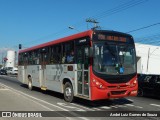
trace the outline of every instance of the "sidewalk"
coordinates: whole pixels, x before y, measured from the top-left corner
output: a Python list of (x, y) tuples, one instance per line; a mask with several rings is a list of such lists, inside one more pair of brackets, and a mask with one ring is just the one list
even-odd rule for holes
[(33, 103), (35, 102), (30, 99), (26, 99), (28, 98), (26, 97), (14, 92), (0, 84), (0, 111), (46, 111), (47, 109), (46, 110), (43, 106), (42, 108), (39, 104)]
[[(26, 120), (30, 119), (37, 120), (53, 120), (53, 119), (57, 120), (61, 120), (68, 119), (68, 117), (47, 117), (47, 118), (42, 116), (42, 119), (41, 116), (41, 112), (39, 111), (52, 111), (47, 108), (49, 107), (46, 107), (40, 103), (33, 100), (11, 90), (6, 87), (4, 87), (0, 82), (0, 120), (19, 120), (21, 119)], [(34, 117), (30, 117), (31, 113), (33, 115), (35, 112), (38, 118)], [(20, 115), (20, 117), (16, 117), (19, 115)], [(13, 117), (8, 117), (8, 116), (12, 116)], [(27, 112), (29, 112), (30, 113), (28, 114)], [(53, 113), (56, 114), (56, 113), (57, 112)], [(29, 115), (29, 117), (27, 116)], [(26, 111), (26, 114), (25, 112)]]

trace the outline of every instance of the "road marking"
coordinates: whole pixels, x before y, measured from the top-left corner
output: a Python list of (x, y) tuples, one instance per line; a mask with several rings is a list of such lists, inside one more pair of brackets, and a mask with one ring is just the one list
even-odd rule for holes
[(124, 104), (127, 106), (133, 106), (135, 105), (129, 104)]
[(138, 106), (134, 106), (137, 108), (142, 108), (144, 107)]
[(95, 111), (95, 110), (82, 106), (78, 105), (74, 103), (69, 103), (72, 105), (76, 105), (74, 106), (80, 107), (84, 109), (86, 109), (90, 111)]
[(0, 91), (10, 90), (5, 88), (4, 89), (0, 89)]
[(107, 109), (111, 109), (111, 107), (104, 106), (102, 107), (99, 108)]
[[(19, 91), (4, 84), (0, 83), (0, 85), (2, 85), (11, 90), (12, 92), (21, 94), (22, 95), (29, 97), (36, 100), (44, 103), (57, 108), (61, 109), (65, 111), (70, 111), (68, 110), (63, 108), (56, 105), (52, 104), (48, 102), (37, 98), (32, 96)], [(88, 118), (82, 117), (77, 117), (80, 118), (84, 120), (90, 120)], [(64, 116), (61, 114), (61, 115), (67, 119), (71, 120), (73, 118), (71, 118)], [(72, 114), (77, 115), (75, 113)], [(36, 102), (36, 101), (35, 100), (35, 102)], [(38, 102), (37, 103), (38, 105)], [(59, 112), (59, 114), (60, 114), (60, 113)], [(75, 117), (76, 117), (76, 116), (75, 115)]]
[(126, 107), (128, 106), (122, 105), (115, 105), (118, 107)]
[(160, 107), (160, 105), (156, 104), (150, 104), (150, 105), (158, 107)]
[(100, 111), (102, 109), (96, 108), (92, 108), (95, 110), (99, 110)]
[(45, 108), (46, 109), (48, 109), (49, 111), (53, 111), (55, 110), (48, 108), (50, 107), (46, 107), (46, 106), (39, 103), (33, 100), (26, 97), (26, 96), (22, 96), (31, 101), (32, 101), (37, 104)]
[(116, 106), (110, 106), (113, 108), (118, 108), (118, 106), (114, 105)]
[(42, 100), (32, 96), (19, 91), (15, 89), (8, 86), (4, 85), (6, 87), (12, 90), (14, 91), (12, 92), (17, 91), (14, 93), (21, 93), (19, 94), (24, 95), (31, 98), (44, 103), (50, 105), (54, 107), (56, 107), (65, 111), (69, 111), (68, 110), (58, 106), (50, 103), (46, 101)]
[(136, 106), (132, 104), (124, 104), (127, 106), (139, 108), (144, 108), (140, 106)]
[(126, 99), (133, 102), (135, 100), (130, 99)]
[(63, 103), (57, 103), (58, 105), (68, 108), (76, 110), (75, 109), (77, 110), (75, 111), (85, 111), (87, 110), (83, 110), (83, 109), (72, 106), (68, 106), (67, 104)]

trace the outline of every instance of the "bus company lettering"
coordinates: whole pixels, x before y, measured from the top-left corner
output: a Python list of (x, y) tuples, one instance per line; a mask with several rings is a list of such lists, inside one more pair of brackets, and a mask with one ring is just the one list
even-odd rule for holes
[(86, 39), (81, 39), (83, 40), (79, 40), (79, 44), (80, 43), (86, 42)]

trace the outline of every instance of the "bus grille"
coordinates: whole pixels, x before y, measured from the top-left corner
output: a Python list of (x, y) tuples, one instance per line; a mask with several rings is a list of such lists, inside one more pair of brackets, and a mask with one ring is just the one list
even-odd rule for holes
[(111, 94), (114, 95), (118, 95), (125, 94), (126, 90), (122, 90), (124, 91), (111, 91)]

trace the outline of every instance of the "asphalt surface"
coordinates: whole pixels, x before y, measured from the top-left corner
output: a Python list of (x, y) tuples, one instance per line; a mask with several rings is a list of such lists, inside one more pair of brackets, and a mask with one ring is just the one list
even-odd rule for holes
[[(27, 85), (24, 85), (19, 82), (15, 77), (4, 76), (0, 76), (0, 111), (34, 111), (32, 112), (38, 111), (42, 112), (47, 111), (46, 116), (50, 115), (55, 117), (37, 118), (31, 118), (34, 119), (48, 119), (46, 120), (55, 119), (69, 119), (73, 120), (71, 119), (96, 120), (103, 120), (107, 119), (116, 120), (118, 119), (123, 120), (133, 119), (131, 120), (140, 120), (142, 119), (149, 120), (151, 119), (156, 120), (160, 119), (159, 117), (153, 117), (149, 116), (145, 117), (137, 117), (130, 115), (129, 116), (131, 117), (124, 117), (125, 113), (129, 114), (129, 111), (133, 111), (137, 113), (140, 112), (142, 116), (141, 112), (148, 111), (147, 113), (152, 113), (150, 112), (154, 111), (154, 113), (160, 112), (160, 99), (156, 98), (144, 97), (132, 97), (117, 99), (110, 100), (106, 100), (91, 102), (86, 100), (80, 99), (75, 99), (77, 100), (73, 103), (68, 103), (63, 100), (63, 96), (62, 94), (51, 91), (42, 91), (38, 88), (34, 88), (31, 92), (27, 87)], [(113, 113), (121, 114), (121, 117), (114, 115), (116, 114), (112, 115), (115, 117), (108, 117), (108, 113), (109, 114)], [(20, 118), (8, 118), (0, 117), (0, 120), (12, 119), (16, 120)], [(27, 118), (22, 118), (25, 119), (29, 119)]]

